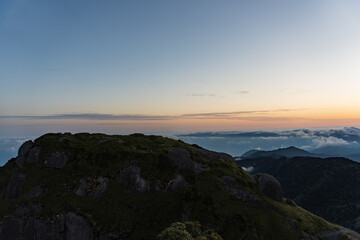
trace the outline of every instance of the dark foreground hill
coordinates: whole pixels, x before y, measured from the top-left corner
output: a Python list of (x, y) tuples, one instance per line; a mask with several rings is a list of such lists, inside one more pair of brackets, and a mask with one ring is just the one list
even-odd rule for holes
[(360, 231), (360, 163), (355, 162), (344, 158), (326, 158), (326, 159), (307, 157), (296, 157), (294, 158), (283, 158), (279, 159), (265, 158), (250, 159), (238, 161), (238, 165), (248, 168), (253, 169), (251, 173), (268, 173), (274, 176), (282, 185), (284, 196), (295, 200), (297, 204), (310, 211), (330, 221)]
[(238, 167), (229, 155), (210, 151), (167, 138), (137, 134), (126, 136), (111, 136), (100, 134), (46, 134), (33, 142), (29, 141), (23, 144), (16, 159), (10, 160), (0, 171), (0, 239), (57, 239), (78, 240), (99, 239), (103, 240), (114, 239), (160, 239), (223, 239), (227, 240), (246, 239), (359, 239), (356, 234), (322, 219), (299, 207), (291, 200), (282, 198), (281, 186), (274, 178), (267, 174), (251, 176)]

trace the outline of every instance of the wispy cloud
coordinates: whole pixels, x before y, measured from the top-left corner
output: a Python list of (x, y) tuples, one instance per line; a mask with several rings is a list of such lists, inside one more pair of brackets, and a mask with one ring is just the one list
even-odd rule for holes
[(62, 114), (46, 115), (30, 116), (32, 115), (14, 116), (0, 116), (0, 118), (4, 119), (8, 118), (9, 119), (50, 119), (48, 120), (55, 119), (74, 119), (95, 120), (163, 120), (172, 119), (172, 117), (171, 116), (153, 115), (125, 115), (127, 114), (121, 115), (108, 114), (92, 113), (71, 113), (67, 114)]
[(241, 95), (245, 94), (249, 94), (251, 92), (244, 90), (240, 91), (236, 92), (236, 93)]
[(6, 115), (0, 116), (0, 119), (61, 119), (69, 119), (104, 120), (162, 120), (185, 119), (232, 119), (255, 120), (278, 120), (278, 118), (248, 116), (254, 114), (264, 114), (276, 112), (300, 111), (303, 109), (279, 109), (275, 110), (249, 111), (220, 112), (195, 113), (176, 115), (153, 115), (133, 114), (135, 115), (127, 114), (122, 114), (118, 115), (112, 114), (90, 113), (71, 113), (65, 114), (43, 115)]
[(194, 94), (189, 94), (186, 96), (191, 97), (213, 97), (217, 96), (216, 94), (212, 93), (192, 93)]

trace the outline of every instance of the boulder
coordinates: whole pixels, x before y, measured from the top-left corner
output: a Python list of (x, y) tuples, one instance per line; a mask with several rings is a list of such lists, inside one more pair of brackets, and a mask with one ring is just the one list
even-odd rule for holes
[(81, 178), (79, 182), (79, 186), (78, 188), (74, 190), (75, 194), (79, 196), (85, 196), (87, 192), (87, 183), (85, 179)]
[(109, 182), (108, 178), (103, 177), (99, 177), (97, 180), (97, 185), (94, 190), (93, 195), (94, 198), (98, 198), (102, 196), (105, 192), (107, 190), (108, 180)]
[(255, 195), (238, 188), (233, 188), (226, 185), (225, 184), (224, 188), (229, 194), (234, 196), (238, 199), (244, 202), (250, 206), (256, 208), (268, 208), (268, 205), (259, 197)]
[(231, 186), (235, 186), (239, 184), (237, 182), (233, 177), (229, 176), (224, 176), (220, 177), (221, 181), (222, 179), (226, 185)]
[(272, 176), (268, 174), (262, 173), (258, 179), (258, 183), (259, 189), (263, 194), (276, 201), (282, 201), (283, 195), (282, 189), (280, 183)]
[(229, 160), (234, 161), (234, 160), (232, 156), (225, 153), (223, 153), (215, 152), (204, 149), (198, 148), (194, 148), (194, 151), (201, 156), (206, 159), (210, 161), (213, 161), (219, 159), (225, 159)]
[(46, 167), (51, 168), (61, 169), (65, 167), (66, 164), (69, 159), (69, 157), (63, 152), (56, 152), (53, 154), (44, 161)]
[(194, 162), (194, 170), (196, 174), (197, 175), (198, 175), (204, 171), (204, 168), (200, 163)]
[(118, 182), (123, 184), (128, 187), (134, 191), (141, 192), (147, 192), (153, 190), (160, 190), (160, 188), (158, 184), (149, 181), (141, 177), (141, 168), (137, 166), (128, 166), (130, 167), (126, 167), (119, 172), (116, 178)]
[(18, 151), (18, 156), (26, 156), (31, 148), (32, 148), (34, 144), (32, 140), (27, 140), (29, 141), (24, 142), (20, 147)]
[(31, 205), (27, 206), (21, 205), (15, 209), (15, 214), (21, 215), (32, 216), (36, 215), (40, 213), (42, 209), (42, 206), (40, 205)]
[(192, 159), (189, 151), (185, 149), (180, 147), (176, 147), (169, 152), (168, 157), (171, 165), (181, 172), (184, 173), (186, 173), (194, 171), (194, 163)]
[(32, 148), (29, 152), (27, 160), (28, 163), (34, 163), (38, 162), (40, 154), (41, 148), (39, 147), (36, 147)]
[(52, 217), (51, 220), (47, 220), (37, 219), (32, 217), (28, 218), (24, 228), (23, 239), (26, 240), (31, 240), (35, 239), (40, 240), (61, 240), (65, 239), (65, 233), (64, 235), (65, 229), (65, 225), (64, 221), (65, 221), (64, 215), (60, 214)]
[(45, 194), (46, 194), (47, 190), (47, 188), (46, 187), (42, 187), (38, 185), (34, 187), (27, 195), (28, 198), (37, 198)]
[(86, 219), (83, 217), (72, 212), (68, 212), (66, 216), (66, 239), (69, 240), (88, 240), (93, 239), (93, 229)]
[(15, 161), (17, 165), (19, 168), (23, 168), (23, 167), (25, 160), (26, 155), (28, 154), (30, 149), (32, 148), (34, 144), (33, 141), (29, 140), (29, 141), (24, 142), (21, 146), (18, 151), (18, 156), (17, 156)]
[(204, 171), (204, 167), (199, 163), (193, 161), (191, 157), (191, 155), (189, 151), (185, 149), (180, 147), (177, 147), (173, 149), (168, 153), (168, 158), (172, 166), (177, 169), (180, 173), (185, 174), (192, 173), (193, 171), (197, 175), (203, 172)]
[(35, 238), (35, 221), (34, 217), (29, 217), (25, 225), (24, 230), (23, 236), (23, 240), (34, 240)]
[(188, 184), (187, 182), (182, 175), (176, 175), (176, 176), (171, 182), (171, 186), (170, 184), (169, 190), (172, 191), (180, 189), (185, 187), (189, 185)]
[[(43, 220), (39, 220), (37, 219), (34, 224), (35, 231), (36, 235), (35, 235), (38, 240), (58, 240), (63, 239), (64, 233), (63, 234), (63, 229), (59, 229), (59, 225), (53, 222)], [(59, 231), (62, 230), (62, 232)]]
[(15, 173), (10, 179), (10, 180), (7, 186), (5, 197), (7, 199), (13, 199), (19, 196), (21, 192), (23, 184), (24, 184), (26, 178), (25, 174), (21, 173)]
[(18, 239), (20, 238), (21, 230), (22, 232), (23, 219), (19, 218), (5, 218), (0, 226), (0, 239), (3, 240), (7, 240)]
[(21, 169), (23, 168), (25, 160), (25, 157), (18, 157), (20, 156), (16, 157), (15, 162), (17, 166)]

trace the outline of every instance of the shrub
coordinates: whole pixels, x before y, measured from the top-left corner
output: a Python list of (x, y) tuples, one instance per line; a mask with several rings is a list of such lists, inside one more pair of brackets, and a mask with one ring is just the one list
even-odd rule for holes
[(184, 223), (177, 222), (172, 224), (171, 224), (169, 228), (166, 229), (161, 233), (157, 236), (157, 240), (193, 240), (193, 239), (189, 233), (189, 232), (186, 231), (186, 227)]
[(221, 236), (212, 230), (207, 230), (205, 231), (201, 234), (205, 237), (206, 237), (207, 240), (223, 240)]

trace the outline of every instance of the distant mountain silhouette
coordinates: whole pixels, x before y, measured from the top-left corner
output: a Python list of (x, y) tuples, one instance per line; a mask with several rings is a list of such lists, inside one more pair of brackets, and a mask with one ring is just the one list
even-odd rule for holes
[(292, 146), (290, 147), (277, 149), (277, 150), (268, 151), (258, 150), (251, 150), (245, 153), (241, 156), (241, 159), (257, 158), (264, 157), (270, 157), (276, 159), (278, 159), (282, 157), (292, 158), (293, 157), (299, 156), (320, 157), (320, 155), (303, 150)]

